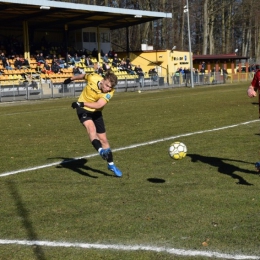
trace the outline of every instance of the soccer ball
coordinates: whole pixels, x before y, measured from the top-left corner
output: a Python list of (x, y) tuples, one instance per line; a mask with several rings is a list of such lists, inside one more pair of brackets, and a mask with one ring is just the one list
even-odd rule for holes
[(186, 156), (187, 152), (187, 148), (185, 144), (181, 142), (177, 142), (177, 141), (173, 143), (172, 143), (169, 148), (169, 153), (170, 157), (172, 157), (174, 159), (178, 160), (182, 159)]

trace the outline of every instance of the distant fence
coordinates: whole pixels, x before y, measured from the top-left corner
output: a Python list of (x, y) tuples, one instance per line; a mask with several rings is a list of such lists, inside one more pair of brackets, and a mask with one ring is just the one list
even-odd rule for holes
[[(0, 85), (0, 102), (20, 101), (25, 100), (46, 99), (68, 97), (78, 97), (86, 84), (85, 82), (79, 82), (75, 81), (67, 85), (60, 83), (54, 83), (51, 81), (47, 82), (33, 81), (30, 84), (24, 83), (17, 85)], [(167, 84), (164, 77), (159, 77), (155, 80), (150, 77), (145, 78), (143, 87), (140, 86), (139, 79), (134, 78), (130, 79), (127, 78), (119, 80), (116, 88), (116, 92), (145, 91), (167, 88), (182, 87), (182, 86), (191, 87), (191, 74), (181, 75), (175, 75), (173, 75)], [(239, 82), (244, 81), (250, 81), (253, 77), (253, 73), (238, 73), (230, 75), (222, 75), (218, 73), (202, 74), (193, 75), (194, 82), (194, 86), (222, 84)]]

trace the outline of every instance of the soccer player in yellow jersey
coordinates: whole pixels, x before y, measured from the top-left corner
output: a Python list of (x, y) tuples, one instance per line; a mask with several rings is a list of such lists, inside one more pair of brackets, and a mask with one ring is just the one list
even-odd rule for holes
[(72, 81), (82, 79), (86, 80), (87, 84), (80, 95), (77, 102), (73, 102), (71, 106), (74, 110), (75, 108), (80, 121), (86, 129), (89, 137), (90, 141), (94, 147), (99, 153), (104, 160), (107, 160), (108, 165), (108, 169), (112, 171), (117, 177), (121, 177), (122, 173), (115, 165), (113, 161), (113, 155), (109, 143), (107, 139), (105, 127), (102, 114), (102, 111), (104, 107), (110, 100), (113, 96), (114, 92), (114, 88), (117, 84), (117, 77), (113, 72), (108, 71), (103, 77), (98, 74), (94, 73), (90, 74), (81, 74), (73, 76), (65, 80), (63, 84), (68, 84)]

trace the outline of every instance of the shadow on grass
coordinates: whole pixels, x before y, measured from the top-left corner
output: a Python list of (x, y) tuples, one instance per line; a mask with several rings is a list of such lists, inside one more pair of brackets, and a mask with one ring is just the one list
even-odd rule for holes
[(96, 176), (94, 176), (88, 173), (90, 171), (92, 172), (101, 174), (105, 176), (110, 176), (108, 177), (115, 176), (99, 170), (95, 169), (85, 165), (87, 162), (87, 160), (83, 158), (79, 159), (72, 158), (56, 157), (54, 158), (47, 158), (50, 159), (62, 159), (62, 162), (55, 168), (65, 168), (75, 172), (81, 175), (92, 178), (99, 178)]
[[(38, 239), (37, 233), (36, 233), (30, 220), (30, 218), (29, 213), (24, 204), (16, 186), (14, 182), (12, 181), (8, 181), (7, 183), (11, 194), (15, 202), (17, 214), (19, 216), (22, 223), (27, 233), (27, 237), (29, 241), (37, 241)], [(34, 253), (35, 257), (35, 259), (41, 260), (45, 260), (46, 258), (44, 252), (41, 247), (42, 246), (36, 245), (35, 245), (31, 247)]]
[(164, 179), (156, 178), (149, 178), (146, 180), (152, 183), (165, 183), (165, 180)]
[(250, 186), (254, 184), (252, 184), (248, 182), (242, 177), (234, 172), (238, 172), (250, 174), (259, 174), (255, 171), (252, 171), (238, 167), (230, 163), (234, 162), (249, 163), (242, 161), (238, 160), (234, 160), (223, 158), (204, 156), (196, 154), (187, 154), (191, 159), (192, 162), (196, 162), (199, 161), (217, 168), (219, 173), (227, 175), (233, 178), (238, 180), (237, 184)]

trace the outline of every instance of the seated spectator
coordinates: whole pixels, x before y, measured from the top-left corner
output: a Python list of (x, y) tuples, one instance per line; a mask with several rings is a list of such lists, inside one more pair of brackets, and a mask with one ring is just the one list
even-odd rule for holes
[(100, 66), (98, 62), (94, 62), (93, 66), (94, 68), (94, 72), (100, 75), (103, 75), (103, 71), (101, 67), (100, 69)]
[(16, 69), (21, 69), (22, 65), (23, 67), (23, 62), (20, 58), (19, 56), (16, 56), (14, 63), (15, 70)]
[(109, 70), (110, 70), (110, 68), (109, 64), (104, 62), (102, 66), (103, 71), (105, 71), (105, 72)]
[(107, 52), (102, 58), (102, 59), (105, 63), (109, 63), (109, 58)]
[(51, 70), (55, 73), (60, 73), (61, 71), (61, 69), (57, 61), (56, 61), (54, 62), (53, 62), (51, 66)]
[(74, 57), (72, 57), (69, 53), (67, 59), (68, 65), (73, 66), (75, 65), (75, 61)]
[(116, 67), (120, 64), (120, 62), (119, 58), (118, 58), (116, 53), (115, 52), (114, 57), (112, 63), (113, 66)]
[(74, 59), (75, 63), (80, 63), (81, 61), (81, 56), (80, 58), (76, 52), (74, 55)]
[(125, 61), (123, 58), (118, 66), (118, 69), (121, 71), (126, 71), (127, 70), (127, 66)]
[(57, 63), (60, 67), (60, 68), (64, 69), (65, 67), (65, 61), (64, 60), (60, 58), (57, 58), (53, 61), (57, 62)]
[(108, 57), (111, 59), (115, 58), (114, 57), (114, 51), (112, 50), (111, 49), (108, 53)]
[(43, 64), (45, 63), (45, 59), (43, 55), (43, 53), (39, 53), (41, 54), (37, 54), (36, 57), (36, 61)]
[(79, 65), (75, 65), (73, 69), (73, 74), (76, 75), (82, 74), (82, 73), (79, 67), (77, 66)]
[(22, 61), (22, 65), (23, 67), (30, 68), (30, 65), (28, 59), (22, 58), (19, 59)]
[(155, 68), (151, 69), (150, 69), (148, 73), (151, 78), (153, 81), (157, 81), (158, 79), (158, 74)]
[(93, 63), (90, 58), (89, 56), (87, 57), (86, 57), (84, 62), (87, 67), (93, 67)]
[(41, 70), (41, 72), (45, 74), (49, 74), (53, 73), (51, 70), (51, 66), (49, 65), (47, 61), (46, 62)]
[(3, 67), (8, 70), (13, 70), (13, 69), (10, 64), (8, 59), (6, 58), (4, 53), (2, 53), (1, 58)]
[(127, 73), (131, 75), (135, 75), (135, 73), (133, 69), (132, 70), (132, 66), (131, 62), (127, 63), (126, 61), (126, 69)]

